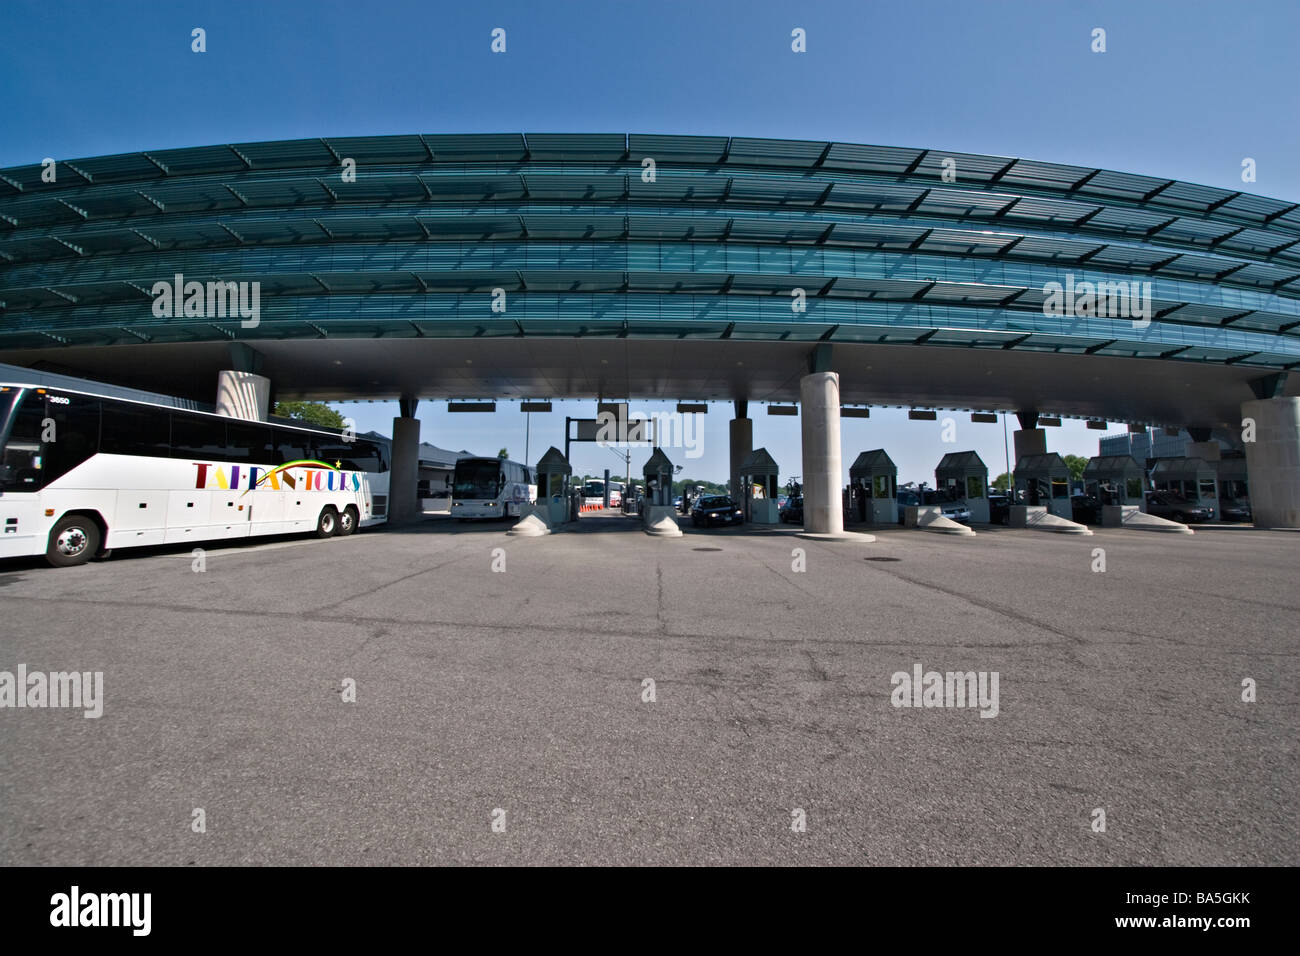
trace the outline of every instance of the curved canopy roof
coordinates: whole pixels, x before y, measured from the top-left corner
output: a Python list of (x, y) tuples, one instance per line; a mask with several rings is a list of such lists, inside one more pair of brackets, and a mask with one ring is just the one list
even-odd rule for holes
[[(770, 343), (776, 350), (830, 343), (846, 349), (904, 346), (1218, 366), (1235, 382), (1300, 366), (1300, 204), (1238, 191), (1088, 167), (932, 149), (741, 137), (503, 133), (324, 138), (149, 151), (0, 169), (0, 357), (24, 363), (43, 361), (94, 374), (98, 346), (166, 346), (208, 368), (215, 345), (239, 341), (267, 356), (286, 393), (306, 393), (314, 383), (277, 355), (317, 353), (305, 343), (375, 340), (592, 339)], [(210, 305), (200, 315), (156, 315), (155, 289), (179, 275), (191, 283), (258, 282), (260, 313), (255, 328)], [(724, 382), (728, 397), (791, 397), (779, 374), (755, 388)], [(337, 380), (337, 394), (382, 395), (385, 381)], [(523, 384), (534, 395), (582, 394), (590, 385), (557, 385)], [(445, 395), (446, 387), (407, 375), (402, 389)], [(1057, 303), (1053, 283), (1102, 298)], [(504, 394), (497, 383), (464, 382), (468, 395)], [(1013, 399), (959, 389), (988, 407)], [(642, 387), (630, 376), (611, 396)], [(653, 387), (687, 388), (666, 376)]]

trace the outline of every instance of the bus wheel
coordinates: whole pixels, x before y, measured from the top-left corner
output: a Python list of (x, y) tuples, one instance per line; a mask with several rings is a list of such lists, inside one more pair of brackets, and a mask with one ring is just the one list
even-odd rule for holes
[(67, 567), (85, 564), (100, 548), (100, 531), (95, 522), (85, 515), (69, 515), (59, 520), (51, 530), (45, 559), (54, 567)]
[(328, 506), (322, 510), (318, 520), (316, 534), (318, 538), (328, 538), (338, 533), (339, 527), (338, 513), (332, 506)]
[(338, 535), (345, 536), (352, 534), (357, 529), (358, 523), (357, 512), (354, 506), (347, 506), (338, 518)]

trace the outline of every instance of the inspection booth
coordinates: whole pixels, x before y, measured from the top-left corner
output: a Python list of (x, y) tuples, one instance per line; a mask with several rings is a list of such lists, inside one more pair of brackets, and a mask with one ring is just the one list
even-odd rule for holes
[(643, 467), (643, 475), (645, 483), (645, 494), (642, 509), (642, 520), (645, 532), (657, 536), (679, 536), (681, 533), (677, 523), (677, 512), (673, 502), (672, 482), (675, 468), (661, 448), (655, 447), (652, 454)]
[(1058, 453), (1023, 455), (1017, 462), (1014, 475), (1017, 504), (1022, 505), (1047, 507), (1048, 513), (1072, 521), (1072, 510), (1070, 496), (1070, 474), (1068, 466)]
[(1226, 458), (1210, 463), (1215, 470), (1218, 480), (1218, 490), (1220, 501), (1233, 501), (1239, 503), (1249, 503), (1249, 490), (1246, 458)]
[(851, 514), (860, 522), (868, 522), (872, 524), (894, 524), (897, 519), (897, 467), (883, 448), (861, 452), (850, 466)]
[(1094, 499), (1098, 504), (1100, 522), (1103, 527), (1124, 527), (1125, 513), (1146, 512), (1145, 489), (1145, 471), (1131, 455), (1110, 455), (1092, 457), (1085, 468), (1083, 475), (1084, 493)]
[(559, 524), (572, 519), (570, 486), (572, 473), (572, 467), (561, 451), (552, 446), (539, 460), (536, 467), (537, 481), (537, 507), (539, 511), (545, 508), (544, 515), (550, 525)]
[(949, 500), (964, 503), (971, 513), (971, 523), (989, 524), (990, 513), (987, 489), (988, 469), (976, 451), (962, 451), (945, 454), (935, 470), (936, 489)]
[(1216, 521), (1219, 514), (1218, 474), (1214, 464), (1203, 459), (1182, 457), (1158, 459), (1151, 471), (1152, 485), (1156, 491), (1167, 491), (1178, 494), (1196, 504), (1213, 508)]
[(759, 448), (750, 452), (743, 461), (739, 470), (745, 494), (744, 508), (746, 520), (757, 524), (774, 525), (779, 522), (778, 495), (778, 466), (766, 448)]
[(1100, 506), (1138, 506), (1140, 510), (1145, 512), (1145, 472), (1141, 465), (1130, 455), (1114, 455), (1110, 456), (1097, 456), (1090, 459), (1083, 473), (1084, 493), (1096, 499)]

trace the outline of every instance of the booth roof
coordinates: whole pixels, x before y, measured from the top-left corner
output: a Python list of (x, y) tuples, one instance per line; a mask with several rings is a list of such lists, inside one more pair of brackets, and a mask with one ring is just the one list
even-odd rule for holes
[(1039, 473), (1051, 473), (1064, 472), (1069, 473), (1069, 469), (1063, 458), (1057, 452), (1037, 455), (1026, 455), (1017, 460), (1015, 470), (1018, 474), (1026, 472)]
[(1152, 468), (1152, 477), (1195, 477), (1203, 475), (1212, 476), (1216, 474), (1214, 467), (1204, 459), (1184, 457), (1163, 459), (1158, 460)]
[(949, 453), (944, 455), (936, 469), (936, 475), (943, 473), (980, 474), (987, 474), (987, 467), (975, 450)]
[(656, 447), (641, 471), (646, 476), (656, 476), (662, 473), (672, 473), (674, 466), (660, 447)]
[(537, 471), (552, 474), (572, 474), (572, 466), (558, 449), (553, 446), (538, 460)]
[(1130, 455), (1112, 455), (1108, 456), (1095, 456), (1090, 459), (1084, 470), (1084, 476), (1127, 475), (1140, 475), (1144, 472), (1142, 466)]
[(777, 464), (765, 447), (751, 450), (744, 460), (740, 468), (740, 475), (759, 476), (775, 475), (779, 473)]
[(878, 472), (897, 474), (897, 469), (895, 464), (883, 448), (861, 452), (854, 461), (850, 469), (850, 477), (854, 478)]

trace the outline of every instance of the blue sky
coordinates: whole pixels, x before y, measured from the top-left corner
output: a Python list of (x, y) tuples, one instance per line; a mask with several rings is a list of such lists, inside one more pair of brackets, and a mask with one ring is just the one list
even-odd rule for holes
[[(1011, 2), (674, 2), (296, 2), (120, 3), (5, 0), (0, 52), (0, 166), (144, 149), (310, 136), (479, 131), (627, 131), (827, 139), (1023, 156), (1239, 188), (1242, 158), (1256, 159), (1259, 180), (1246, 188), (1266, 195), (1300, 199), (1299, 67), (1300, 2), (1260, 2)], [(928, 479), (945, 446), (935, 423), (908, 422), (902, 412), (875, 411), (870, 420), (844, 422), (845, 465), (860, 449), (885, 446), (898, 461), (902, 478)], [(451, 416), (432, 402), (422, 404), (423, 438), (446, 447), (523, 455), (525, 417), (512, 405), (493, 416)], [(720, 479), (726, 472), (728, 408), (720, 406), (706, 417), (703, 458), (686, 463), (686, 472)], [(795, 474), (799, 455), (797, 419), (771, 419), (755, 409), (755, 439)], [(958, 414), (958, 448), (976, 447), (995, 474), (1003, 457), (1001, 425), (970, 425)], [(532, 457), (562, 439), (563, 415), (593, 415), (592, 402), (532, 417)], [(1097, 437), (1079, 423), (1048, 432), (1053, 450), (1093, 455)], [(393, 405), (341, 405), (366, 428), (390, 430)], [(619, 462), (609, 450), (577, 446), (575, 469), (594, 471)], [(507, 54), (489, 52), (492, 28), (507, 29)], [(790, 32), (799, 26), (807, 33), (807, 54), (791, 53)], [(190, 30), (207, 30), (207, 53), (190, 52)], [(1090, 52), (1091, 30), (1106, 29), (1107, 53)]]

